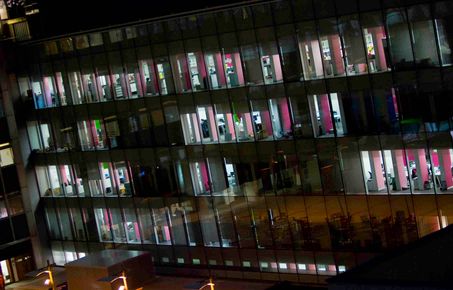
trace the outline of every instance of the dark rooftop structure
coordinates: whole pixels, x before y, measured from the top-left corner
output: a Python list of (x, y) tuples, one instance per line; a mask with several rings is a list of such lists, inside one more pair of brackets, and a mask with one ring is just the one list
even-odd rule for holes
[(329, 279), (329, 289), (441, 289), (453, 289), (453, 265), (451, 262), (453, 259), (453, 227), (449, 226), (441, 230), (405, 246), (373, 259), (361, 265), (333, 278)]

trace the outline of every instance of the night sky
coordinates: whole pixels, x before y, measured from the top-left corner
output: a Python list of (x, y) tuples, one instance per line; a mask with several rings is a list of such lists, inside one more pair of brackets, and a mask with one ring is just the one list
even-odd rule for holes
[(113, 0), (39, 0), (40, 16), (40, 27), (39, 36), (42, 37), (62, 34), (74, 32), (122, 23), (183, 12), (239, 2), (245, 2), (245, 0), (181, 0), (177, 1), (173, 0), (131, 0), (121, 1)]

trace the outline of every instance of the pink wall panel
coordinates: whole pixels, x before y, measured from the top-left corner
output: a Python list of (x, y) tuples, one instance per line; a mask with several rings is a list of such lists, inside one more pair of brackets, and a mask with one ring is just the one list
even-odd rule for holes
[(254, 136), (254, 131), (253, 131), (251, 115), (252, 114), (248, 113), (249, 112), (243, 114), (243, 117), (246, 124), (246, 127), (248, 135), (253, 136)]
[(279, 102), (281, 117), (283, 124), (283, 130), (286, 132), (291, 131), (291, 120), (288, 105), (286, 98), (281, 98), (279, 101)]
[(335, 64), (337, 74), (342, 74), (345, 72), (343, 59), (341, 56), (341, 47), (340, 40), (338, 36), (339, 35), (331, 35), (330, 37), (330, 41), (332, 46), (333, 54), (333, 60)]
[(226, 116), (227, 122), (228, 130), (232, 136), (232, 140), (235, 140), (236, 138), (234, 127), (234, 123), (233, 118), (231, 113), (227, 113)]
[(204, 188), (207, 192), (211, 190), (210, 185), (208, 169), (206, 163), (207, 162), (199, 162), (200, 169), (202, 177), (203, 180), (202, 180), (204, 187)]
[(210, 105), (207, 109), (208, 113), (208, 122), (209, 120), (213, 141), (218, 141), (217, 124), (216, 126), (214, 111), (213, 113), (213, 109)]
[(278, 81), (282, 81), (283, 79), (281, 64), (280, 58), (278, 54), (275, 54), (272, 56), (273, 60), (274, 67), (275, 73), (275, 80)]
[(406, 187), (407, 183), (406, 172), (404, 168), (406, 158), (405, 158), (403, 150), (393, 150), (394, 154), (394, 160), (395, 158), (394, 164), (397, 168), (394, 168), (395, 172), (395, 175), (397, 175), (402, 187)]
[(224, 71), (222, 57), (221, 53), (216, 53), (214, 57), (216, 62), (216, 71), (218, 78), (218, 82), (220, 86), (225, 86), (226, 82), (225, 73), (225, 69)]
[(323, 94), (318, 96), (319, 100), (320, 114), (321, 121), (326, 132), (324, 133), (328, 134), (332, 129), (333, 131), (333, 125), (331, 117), (329, 101), (328, 96), (327, 94)]
[(59, 166), (60, 176), (62, 180), (63, 185), (64, 184), (68, 184), (68, 180), (66, 175), (64, 165), (60, 165), (62, 166)]
[(263, 125), (264, 123), (265, 128), (263, 128), (268, 136), (271, 135), (272, 135), (272, 126), (269, 111), (267, 110), (260, 112), (260, 114), (262, 119)]
[(417, 168), (418, 172), (418, 176), (422, 178), (423, 182), (428, 181), (429, 177), (429, 176), (425, 151), (424, 149), (418, 149), (417, 152), (418, 157), (420, 164), (420, 168)]
[(197, 116), (195, 113), (191, 113), (193, 114), (190, 114), (192, 119), (192, 122), (194, 130), (196, 142), (201, 142), (200, 128), (199, 127)]
[(49, 77), (45, 77), (43, 78), (44, 94), (46, 102), (46, 106), (52, 106), (52, 99), (51, 95)]
[(368, 30), (373, 34), (376, 39), (377, 45), (377, 51), (379, 58), (379, 65), (382, 71), (387, 69), (387, 65), (385, 56), (385, 52), (382, 40), (383, 39), (385, 38), (385, 32), (383, 27), (376, 27)]
[(442, 149), (438, 151), (442, 158), (442, 164), (440, 165), (442, 170), (444, 171), (447, 188), (449, 188), (453, 186), (453, 180), (451, 166), (452, 168), (452, 162), (450, 154), (449, 149)]
[(380, 151), (370, 151), (371, 155), (372, 160), (373, 158), (373, 163), (376, 181), (377, 183), (378, 190), (385, 188), (385, 181), (384, 177), (382, 173), (381, 160), (381, 156)]
[(244, 76), (242, 68), (241, 59), (239, 53), (233, 53), (234, 61), (238, 77), (238, 81), (240, 85), (243, 85), (244, 83)]

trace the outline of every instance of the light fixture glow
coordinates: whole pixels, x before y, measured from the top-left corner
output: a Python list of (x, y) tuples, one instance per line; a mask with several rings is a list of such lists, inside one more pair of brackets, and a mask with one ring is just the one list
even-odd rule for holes
[(119, 286), (118, 290), (125, 290), (125, 286), (124, 285), (120, 285), (122, 286)]
[(47, 279), (44, 281), (44, 285), (48, 285), (46, 286), (50, 285), (50, 279)]

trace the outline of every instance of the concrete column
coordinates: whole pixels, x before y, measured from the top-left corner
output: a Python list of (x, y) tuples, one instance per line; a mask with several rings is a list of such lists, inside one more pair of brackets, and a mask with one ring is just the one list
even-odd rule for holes
[(449, 189), (453, 187), (453, 179), (451, 167), (452, 167), (452, 162), (450, 153), (450, 149), (439, 149), (438, 152), (439, 163), (441, 175), (441, 180), (444, 181), (445, 179), (447, 189)]
[(380, 151), (369, 151), (369, 156), (371, 167), (373, 171), (373, 177), (371, 182), (375, 184), (372, 185), (375, 185), (378, 191), (386, 189), (385, 188), (385, 181), (384, 177), (382, 173), (383, 171), (381, 165), (381, 156)]
[(215, 117), (212, 106), (208, 106), (207, 109), (208, 124), (210, 131), (212, 135), (211, 137), (213, 141), (218, 141), (218, 137), (217, 128), (215, 120)]
[(398, 149), (390, 151), (392, 152), (392, 159), (395, 177), (395, 186), (397, 191), (400, 191), (404, 189), (402, 188), (407, 188), (407, 182), (406, 171), (404, 167), (405, 162), (404, 161), (404, 154), (403, 150), (399, 149)]
[(333, 130), (333, 125), (331, 117), (330, 107), (328, 98), (328, 94), (318, 95), (318, 105), (320, 116), (320, 120), (322, 124), (322, 126), (325, 131), (324, 133), (327, 134)]
[[(16, 123), (16, 118), (13, 103), (21, 97), (17, 85), (17, 80), (15, 76), (11, 75), (6, 75), (4, 66), (0, 64), (0, 90), (3, 101), (4, 111), (7, 121), (10, 134), (15, 163), (18, 175), (20, 186), (20, 190), (25, 214), (28, 224), (34, 259), (37, 267), (43, 267), (46, 260), (53, 260), (51, 251), (49, 245), (45, 221), (42, 217), (43, 215), (43, 207), (39, 203), (40, 197), (34, 169), (29, 163), (31, 150), (28, 142), (20, 142), (28, 139), (25, 122)], [(4, 56), (0, 52), (0, 58)]]
[(201, 142), (201, 137), (200, 130), (197, 117), (197, 114), (193, 113), (191, 113), (192, 121), (192, 125), (194, 132), (195, 138), (195, 142)]
[(425, 150), (423, 149), (415, 149), (414, 156), (415, 161), (416, 165), (417, 175), (417, 179), (414, 180), (414, 185), (416, 189), (423, 190), (424, 188), (424, 182), (429, 180), (429, 176), (426, 157)]
[(226, 132), (231, 134), (232, 138), (232, 140), (235, 140), (236, 138), (234, 127), (234, 125), (233, 118), (231, 113), (227, 113), (226, 115), (225, 113), (226, 119), (225, 128)]

